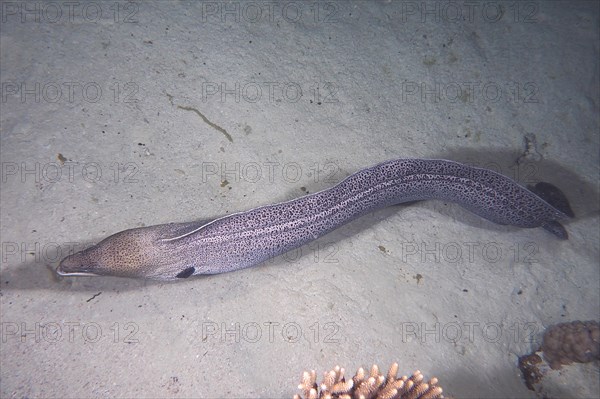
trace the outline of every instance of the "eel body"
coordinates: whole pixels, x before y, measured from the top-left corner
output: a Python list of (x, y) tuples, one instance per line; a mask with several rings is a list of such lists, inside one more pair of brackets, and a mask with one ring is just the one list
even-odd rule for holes
[(555, 187), (547, 183), (541, 183), (529, 190), (507, 177), (490, 170), (473, 167), (447, 160), (427, 159), (396, 159), (358, 171), (331, 188), (292, 200), (226, 216), (207, 222), (174, 223), (131, 229), (116, 233), (93, 246), (63, 259), (56, 270), (59, 275), (106, 275), (163, 280), (174, 280), (201, 274), (216, 274), (250, 267), (316, 239), (362, 215), (390, 205), (419, 200), (436, 199), (455, 202), (472, 212), (495, 223), (526, 228), (543, 227), (561, 239), (568, 239), (567, 232), (559, 221), (573, 216), (565, 196)]

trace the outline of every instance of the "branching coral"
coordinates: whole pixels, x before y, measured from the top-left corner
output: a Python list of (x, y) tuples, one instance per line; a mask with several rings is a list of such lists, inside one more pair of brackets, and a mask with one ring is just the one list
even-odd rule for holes
[(337, 366), (332, 370), (325, 373), (321, 383), (317, 384), (315, 370), (303, 372), (301, 383), (297, 388), (302, 391), (302, 395), (295, 395), (294, 399), (378, 399), (443, 399), (442, 388), (438, 386), (437, 377), (425, 382), (424, 377), (418, 369), (410, 376), (397, 377), (398, 364), (394, 362), (385, 376), (381, 374), (377, 365), (373, 365), (368, 374), (363, 368), (359, 368), (356, 374), (350, 379), (344, 377), (345, 369)]

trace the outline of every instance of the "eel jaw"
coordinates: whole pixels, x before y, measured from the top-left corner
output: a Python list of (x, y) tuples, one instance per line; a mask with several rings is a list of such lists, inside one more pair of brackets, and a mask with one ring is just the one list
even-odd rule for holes
[(99, 276), (101, 275), (95, 273), (84, 271), (78, 271), (70, 272), (61, 270), (60, 264), (56, 269), (56, 273), (61, 276), (70, 276), (68, 277), (75, 276)]

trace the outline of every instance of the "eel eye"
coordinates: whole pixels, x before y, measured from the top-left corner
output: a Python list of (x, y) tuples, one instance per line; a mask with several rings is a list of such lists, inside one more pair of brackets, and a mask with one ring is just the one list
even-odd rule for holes
[(195, 268), (193, 267), (188, 267), (176, 275), (176, 278), (187, 278), (191, 276), (195, 272)]

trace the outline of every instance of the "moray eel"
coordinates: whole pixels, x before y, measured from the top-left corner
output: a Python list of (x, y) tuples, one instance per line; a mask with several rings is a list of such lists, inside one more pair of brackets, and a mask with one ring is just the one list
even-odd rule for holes
[(568, 239), (567, 232), (559, 221), (574, 216), (562, 191), (547, 183), (540, 183), (529, 190), (507, 177), (490, 170), (473, 167), (447, 160), (409, 159), (396, 159), (359, 171), (331, 188), (292, 200), (226, 216), (207, 222), (175, 223), (130, 229), (112, 235), (92, 247), (64, 258), (57, 268), (57, 273), (64, 276), (87, 275), (105, 275), (162, 280), (175, 280), (201, 274), (215, 274), (233, 271), (253, 266), (316, 239), (362, 215), (390, 205), (419, 200), (436, 199), (455, 202), (473, 213), (498, 224), (528, 228), (543, 227), (561, 239)]

